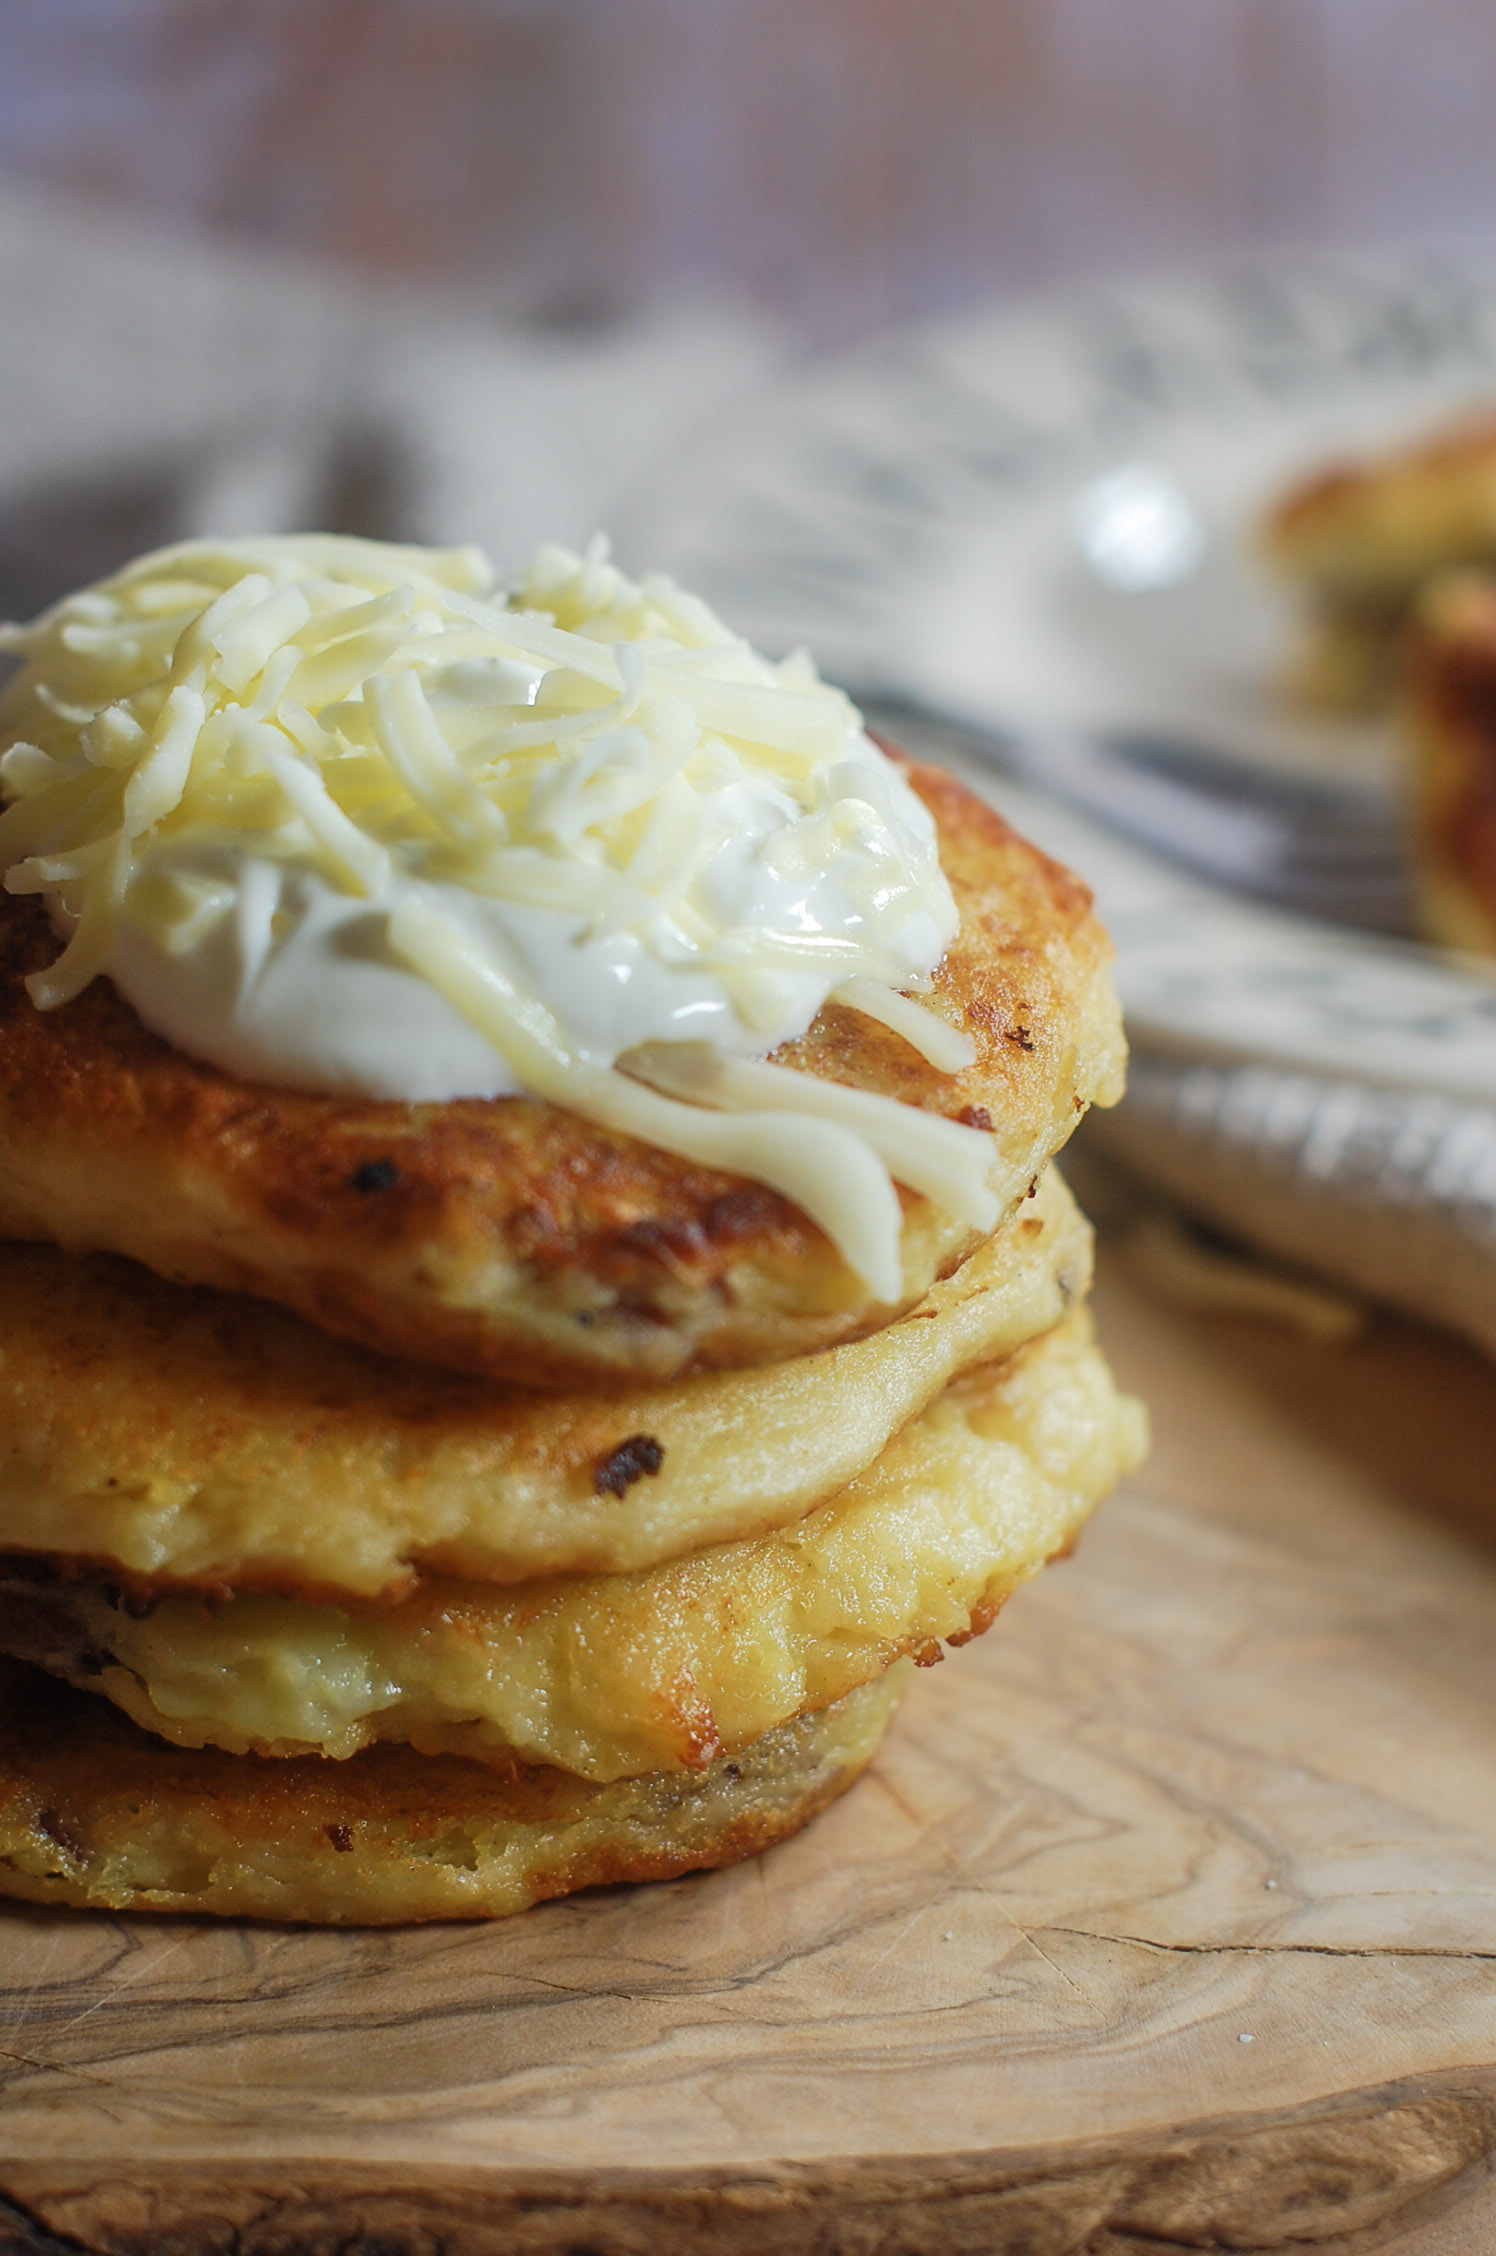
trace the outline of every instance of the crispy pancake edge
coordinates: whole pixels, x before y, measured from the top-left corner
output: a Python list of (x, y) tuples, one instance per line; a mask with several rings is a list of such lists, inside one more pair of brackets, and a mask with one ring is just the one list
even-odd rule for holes
[(1053, 1169), (1017, 1218), (904, 1318), (869, 1337), (779, 1366), (693, 1376), (621, 1395), (517, 1393), (420, 1364), (392, 1364), (254, 1299), (168, 1285), (115, 1256), (72, 1257), (40, 1245), (0, 1246), (0, 1549), (49, 1556), (141, 1595), (171, 1584), (392, 1600), (427, 1572), (505, 1584), (548, 1574), (628, 1570), (795, 1521), (866, 1468), (894, 1433), (962, 1369), (1009, 1354), (1059, 1321), (1085, 1294), (1091, 1271), (1090, 1232)]
[(1335, 604), (1364, 605), (1381, 612), (1384, 631), (1392, 622), (1386, 615), (1406, 603), (1429, 573), (1489, 556), (1496, 541), (1496, 416), (1476, 412), (1405, 444), (1323, 464), (1289, 486), (1265, 513), (1258, 527), (1258, 549), (1272, 568)]
[(25, 1563), (0, 1559), (0, 1648), (113, 1700), (147, 1730), (186, 1747), (209, 1742), (239, 1754), (348, 1757), (375, 1740), (407, 1741), (425, 1752), (549, 1763), (597, 1780), (706, 1763), (804, 1711), (825, 1707), (905, 1653), (932, 1665), (944, 1641), (963, 1644), (989, 1626), (1013, 1591), (1073, 1544), (1106, 1494), (1140, 1462), (1147, 1438), (1141, 1405), (1118, 1392), (1083, 1311), (1012, 1356), (964, 1372), (844, 1491), (786, 1530), (711, 1547), (632, 1575), (564, 1576), (504, 1589), (432, 1580), (394, 1608), (313, 1605), (256, 1595), (223, 1604), (163, 1593), (163, 1605), (79, 1581), (37, 1582)]
[(104, 1702), (17, 1664), (0, 1664), (0, 1896), (86, 1908), (368, 1925), (512, 1915), (536, 1902), (589, 1887), (658, 1879), (744, 1860), (794, 1833), (850, 1786), (873, 1755), (907, 1681), (907, 1663), (817, 1715), (799, 1719), (701, 1773), (677, 1772), (595, 1786), (548, 1769), (518, 1770), (507, 1779), (480, 1765), (383, 1746), (339, 1764), (316, 1758), (280, 1763), (206, 1750), (185, 1752), (148, 1737)]

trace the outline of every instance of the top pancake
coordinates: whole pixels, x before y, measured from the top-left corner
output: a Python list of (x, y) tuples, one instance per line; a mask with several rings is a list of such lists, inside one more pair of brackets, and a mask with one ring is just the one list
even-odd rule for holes
[[(789, 1201), (761, 1185), (690, 1163), (532, 1098), (404, 1105), (251, 1086), (179, 1053), (151, 1033), (104, 979), (54, 1013), (36, 1011), (22, 980), (55, 957), (58, 942), (36, 901), (5, 899), (0, 917), (0, 1234), (130, 1255), (164, 1276), (254, 1294), (292, 1309), (328, 1331), (396, 1355), (544, 1389), (768, 1363), (868, 1333), (909, 1307), (971, 1251), (977, 1234), (920, 1196), (902, 1192), (904, 1294), (892, 1305), (876, 1301), (819, 1230)], [(974, 1038), (976, 1063), (957, 1075), (938, 1073), (899, 1037), (855, 1012), (831, 1005), (776, 1062), (951, 1116), (992, 1123), (995, 1188), (1006, 1206), (1017, 1201), (1090, 1103), (1119, 1096), (1124, 1052), (1107, 942), (1086, 889), (941, 770), (911, 766), (911, 780), (934, 814), (962, 928), (936, 978), (935, 1007)]]

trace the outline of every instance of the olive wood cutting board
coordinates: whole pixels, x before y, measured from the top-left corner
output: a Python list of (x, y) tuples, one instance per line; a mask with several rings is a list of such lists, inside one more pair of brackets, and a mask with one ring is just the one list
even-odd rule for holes
[(1122, 1376), (1154, 1405), (1156, 1454), (1067, 1561), (1018, 1596), (994, 1633), (920, 1677), (871, 1774), (801, 1838), (736, 1871), (558, 1903), (501, 1926), (337, 1932), (5, 1910), (0, 1917), (0, 2250), (571, 2256), (830, 2256), (1063, 2256), (1188, 2249), (1439, 2252), (1496, 2249), (1488, 2163), (1496, 2145), (1496, 1371), (1451, 1342), (1388, 1321), (1351, 1346), (1316, 1346), (1262, 1324), (1171, 1309), (1114, 1264), (1100, 1291), (1103, 1331)]

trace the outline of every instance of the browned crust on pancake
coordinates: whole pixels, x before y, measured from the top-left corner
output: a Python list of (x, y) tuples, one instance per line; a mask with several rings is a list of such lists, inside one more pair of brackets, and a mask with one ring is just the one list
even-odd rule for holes
[[(37, 1012), (21, 981), (56, 955), (57, 942), (37, 901), (5, 899), (0, 916), (0, 1233), (129, 1254), (166, 1276), (252, 1293), (282, 1303), (331, 1331), (397, 1355), (539, 1387), (764, 1362), (857, 1336), (898, 1312), (873, 1300), (801, 1210), (763, 1186), (692, 1164), (528, 1097), (409, 1106), (254, 1087), (180, 1054), (150, 1032), (104, 979), (56, 1013)], [(1002, 1196), (1014, 1201), (1091, 1100), (1111, 1102), (1120, 1091), (1121, 1036), (1108, 978), (1110, 948), (1084, 887), (940, 769), (911, 767), (913, 783), (934, 813), (963, 925), (936, 982), (940, 1008), (974, 1036), (979, 1058), (965, 1073), (940, 1075), (895, 1035), (857, 1014), (831, 1006), (780, 1062), (957, 1118), (974, 1111), (991, 1117)], [(905, 1195), (905, 1308), (972, 1249), (974, 1234), (923, 1199)]]
[[(69, 1257), (49, 1245), (0, 1243), (0, 1548), (93, 1560), (92, 1577), (130, 1590), (259, 1588), (296, 1596), (396, 1598), (420, 1571), (511, 1583), (549, 1574), (627, 1571), (795, 1521), (865, 1470), (899, 1427), (971, 1362), (996, 1360), (1050, 1329), (1083, 1297), (1090, 1278), (1090, 1235), (1053, 1168), (1015, 1223), (905, 1317), (865, 1341), (750, 1373), (710, 1373), (618, 1391), (540, 1395), (369, 1353), (259, 1299), (167, 1284), (118, 1256)], [(659, 1469), (619, 1488), (607, 1476), (632, 1441), (660, 1449)]]
[(1359, 459), (1330, 462), (1291, 486), (1261, 519), (1259, 545), (1274, 569), (1314, 587), (1332, 602), (1394, 607), (1406, 601), (1426, 574), (1445, 565), (1469, 562), (1496, 553), (1496, 415), (1484, 412), (1464, 417), (1410, 443)]
[(882, 1679), (817, 1715), (801, 1718), (706, 1770), (595, 1786), (555, 1770), (516, 1766), (510, 1775), (456, 1758), (381, 1746), (339, 1763), (315, 1757), (283, 1762), (175, 1748), (142, 1732), (105, 1702), (19, 1664), (0, 1663), (0, 1895), (90, 1908), (364, 1924), (502, 1916), (585, 1887), (663, 1879), (752, 1857), (798, 1830), (852, 1784), (875, 1749), (902, 1680)]
[(1414, 754), (1412, 804), (1414, 815), (1415, 867), (1423, 926), (1430, 938), (1446, 946), (1496, 954), (1496, 574), (1460, 573), (1434, 583), (1419, 609), (1410, 646), (1406, 712)]

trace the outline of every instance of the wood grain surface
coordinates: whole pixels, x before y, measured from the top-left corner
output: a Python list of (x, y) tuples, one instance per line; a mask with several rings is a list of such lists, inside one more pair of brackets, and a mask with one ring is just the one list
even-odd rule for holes
[(1496, 2137), (1496, 1371), (1436, 1337), (1387, 1323), (1355, 1346), (1325, 1349), (1246, 1321), (1177, 1314), (1104, 1265), (1101, 1318), (1121, 1374), (1153, 1400), (1158, 1438), (1151, 1468), (1105, 1511), (1075, 1558), (1020, 1595), (993, 1634), (921, 1678), (869, 1779), (798, 1841), (738, 1871), (556, 1904), (499, 1927), (344, 1933), (89, 1917), (12, 1908), (0, 1920), (0, 2249), (389, 2255), (666, 2256), (703, 2251), (851, 2256), (1135, 2256), (1169, 2247), (1473, 2253), (1496, 2244), (1489, 2178)]

